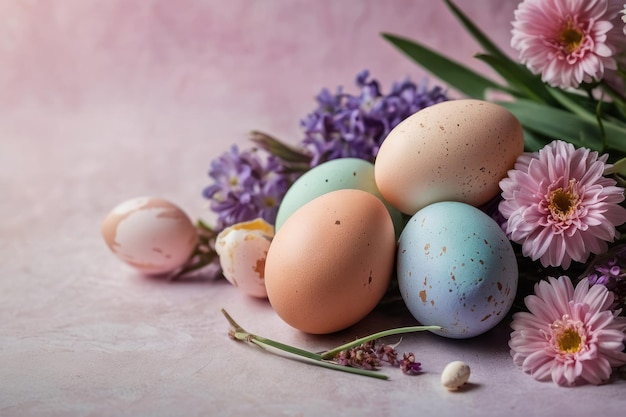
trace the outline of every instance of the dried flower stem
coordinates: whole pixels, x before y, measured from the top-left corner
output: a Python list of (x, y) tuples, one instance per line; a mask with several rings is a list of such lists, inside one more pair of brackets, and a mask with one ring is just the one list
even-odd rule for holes
[(362, 338), (356, 340), (319, 354), (288, 345), (263, 337), (248, 332), (244, 329), (227, 313), (225, 309), (220, 309), (232, 328), (229, 334), (235, 340), (252, 343), (266, 350), (271, 351), (267, 348), (272, 348), (307, 359), (313, 364), (335, 370), (381, 379), (388, 380), (387, 376), (378, 372), (355, 368), (337, 364), (328, 360), (336, 355), (340, 351), (354, 347), (366, 342), (386, 336), (411, 332), (440, 329), (440, 326), (418, 326), (398, 328), (381, 332)]

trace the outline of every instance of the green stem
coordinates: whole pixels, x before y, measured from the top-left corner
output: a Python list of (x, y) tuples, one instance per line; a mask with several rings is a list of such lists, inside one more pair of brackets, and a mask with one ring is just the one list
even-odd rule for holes
[(402, 327), (379, 332), (356, 340), (342, 345), (322, 353), (321, 358), (324, 359), (329, 359), (334, 357), (340, 352), (360, 345), (366, 342), (378, 339), (383, 337), (400, 334), (422, 331), (437, 330), (443, 329), (439, 326), (413, 326), (409, 327)]
[(322, 359), (321, 355), (276, 341), (253, 334), (243, 331), (245, 332), (235, 332), (234, 337), (238, 340), (251, 342), (260, 346), (261, 347), (271, 347), (285, 352), (317, 361), (321, 361)]
[(285, 344), (266, 338), (249, 333), (244, 329), (227, 313), (225, 309), (220, 309), (235, 331), (232, 334), (235, 339), (242, 341), (248, 341), (253, 342), (258, 345), (269, 346), (293, 354), (315, 360), (322, 360), (321, 355)]
[[(300, 349), (267, 339), (264, 339), (267, 343), (262, 342), (260, 337), (252, 335), (249, 341), (266, 350), (268, 346), (272, 347), (312, 360), (311, 364), (339, 371), (365, 376), (386, 380), (388, 379), (388, 376), (376, 371), (372, 371), (336, 364), (336, 363), (321, 359), (320, 355)], [(294, 351), (304, 352), (308, 355), (301, 355)], [(283, 349), (277, 345), (279, 345), (288, 349)], [(312, 356), (318, 356), (316, 358)]]
[(621, 158), (621, 159), (613, 163), (612, 169), (608, 171), (607, 174), (617, 174), (622, 176), (626, 176), (626, 158)]
[(387, 380), (387, 376), (378, 372), (348, 366), (340, 365), (330, 361), (335, 355), (343, 350), (352, 348), (366, 342), (387, 336), (412, 332), (442, 329), (440, 326), (417, 326), (397, 328), (379, 332), (356, 340), (325, 352), (321, 355), (253, 334), (248, 332), (244, 329), (227, 313), (225, 309), (220, 309), (234, 330), (229, 334), (236, 340), (252, 343), (266, 350), (272, 352), (267, 348), (273, 348), (309, 360), (311, 364), (331, 369), (354, 374)]
[(230, 334), (236, 340), (252, 343), (266, 350), (272, 352), (267, 348), (273, 348), (310, 360), (312, 364), (331, 369), (354, 374), (387, 380), (387, 376), (378, 372), (372, 371), (340, 365), (322, 359), (321, 355), (301, 349), (259, 336), (250, 333), (245, 330), (223, 309), (220, 309), (234, 330)]

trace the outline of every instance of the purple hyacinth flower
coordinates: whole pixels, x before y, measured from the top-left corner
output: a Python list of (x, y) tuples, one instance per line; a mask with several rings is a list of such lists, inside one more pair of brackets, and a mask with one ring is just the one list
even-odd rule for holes
[(256, 150), (240, 151), (237, 146), (232, 146), (229, 151), (212, 161), (209, 175), (215, 182), (203, 190), (204, 197), (210, 200), (210, 208), (217, 216), (217, 223), (216, 227), (218, 231), (236, 223), (252, 220), (260, 217), (273, 224), (275, 220), (279, 204), (290, 183), (288, 179), (282, 172), (282, 166), (275, 156), (269, 155), (264, 162)]
[(357, 75), (356, 83), (360, 90), (360, 95), (345, 94), (340, 86), (335, 94), (324, 88), (317, 96), (318, 108), (301, 122), (305, 135), (303, 145), (312, 154), (311, 167), (326, 161), (339, 158), (352, 157), (373, 161), (383, 141), (392, 129), (405, 119), (419, 110), (447, 99), (446, 92), (440, 87), (429, 88), (425, 82), (418, 85), (407, 79), (400, 83), (394, 83), (389, 94), (385, 95), (381, 91), (378, 81), (369, 79), (369, 72), (365, 70)]
[(590, 264), (586, 271), (581, 275), (580, 279), (587, 277), (591, 285), (602, 285), (615, 295), (615, 300), (610, 309), (615, 310), (622, 309), (622, 314), (626, 303), (626, 245), (622, 244), (614, 247), (604, 254), (595, 258)]

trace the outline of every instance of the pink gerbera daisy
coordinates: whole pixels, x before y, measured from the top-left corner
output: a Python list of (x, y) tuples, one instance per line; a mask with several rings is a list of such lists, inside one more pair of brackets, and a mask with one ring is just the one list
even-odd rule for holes
[(502, 227), (511, 240), (522, 245), (522, 254), (534, 260), (539, 259), (543, 266), (558, 266), (568, 269), (572, 261), (585, 262), (591, 253), (597, 254), (604, 253), (608, 248), (607, 242), (615, 239), (619, 235), (615, 227), (626, 221), (626, 209), (620, 205), (624, 198), (624, 189), (617, 186), (615, 180), (602, 176), (611, 165), (606, 164), (608, 154), (598, 157), (598, 153), (585, 148), (576, 149), (572, 144), (561, 141), (553, 141), (537, 152), (521, 154), (513, 168), (500, 183), (503, 201), (499, 205), (500, 212), (506, 220)]
[(581, 280), (575, 288), (567, 275), (557, 279), (551, 277), (546, 281), (541, 281), (535, 285), (535, 295), (529, 295), (524, 299), (529, 312), (519, 312), (514, 314), (511, 326), (513, 330), (509, 343), (514, 362), (537, 380), (543, 381), (551, 379), (558, 385), (601, 384), (609, 379), (613, 368), (626, 364), (626, 355), (623, 351), (626, 337), (626, 318), (620, 317), (609, 309), (615, 296), (602, 285), (590, 285), (586, 278)]
[(610, 0), (524, 0), (517, 8), (513, 25), (511, 45), (520, 52), (520, 59), (534, 74), (541, 74), (543, 81), (555, 87), (577, 87), (583, 82), (589, 82), (602, 79), (605, 69), (616, 69), (617, 65), (614, 57), (615, 49), (611, 34), (616, 16), (613, 7), (609, 8)]

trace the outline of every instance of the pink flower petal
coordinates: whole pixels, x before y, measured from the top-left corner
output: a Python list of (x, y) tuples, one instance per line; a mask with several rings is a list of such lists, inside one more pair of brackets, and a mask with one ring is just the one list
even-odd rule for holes
[(613, 297), (606, 287), (599, 285), (590, 286), (587, 279), (582, 280), (574, 287), (567, 275), (557, 278), (550, 277), (537, 283), (535, 287), (535, 294), (525, 297), (525, 303), (529, 311), (514, 313), (511, 325), (513, 330), (509, 342), (514, 363), (540, 381), (551, 380), (558, 385), (569, 386), (585, 383), (600, 384), (609, 379), (613, 367), (626, 365), (626, 354), (623, 350), (626, 337), (626, 318), (618, 316), (609, 310)]
[(503, 226), (508, 238), (522, 246), (522, 254), (534, 260), (540, 260), (543, 267), (556, 266), (567, 269), (572, 262), (586, 262), (591, 254), (599, 254), (607, 249), (607, 243), (613, 240), (617, 234), (616, 227), (626, 222), (626, 209), (620, 205), (624, 198), (624, 189), (616, 186), (615, 180), (602, 176), (606, 170), (606, 155), (601, 156), (584, 148), (577, 149), (570, 143), (556, 140), (552, 142), (537, 152), (524, 154), (518, 161), (514, 170), (509, 171), (506, 178), (500, 181), (503, 201), (499, 205), (500, 212), (506, 220)]
[[(578, 87), (583, 80), (597, 80), (603, 77), (605, 68), (616, 68), (615, 51), (620, 43), (619, 33), (612, 30), (619, 20), (618, 14), (607, 11), (607, 2), (602, 0), (588, 0), (584, 2), (569, 0), (559, 0), (545, 1), (527, 0), (520, 3), (515, 12), (511, 42), (511, 46), (519, 51), (520, 60), (533, 72), (541, 75), (543, 80), (556, 87)], [(577, 32), (582, 38), (581, 42), (564, 44), (562, 32), (565, 26)]]

